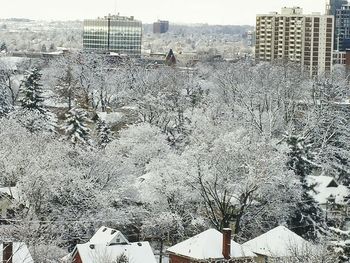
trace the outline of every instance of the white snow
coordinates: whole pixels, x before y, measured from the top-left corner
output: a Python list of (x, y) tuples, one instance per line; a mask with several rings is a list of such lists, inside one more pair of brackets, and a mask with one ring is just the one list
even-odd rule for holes
[(329, 197), (331, 196), (335, 198), (335, 203), (338, 204), (346, 204), (344, 197), (346, 197), (350, 195), (350, 191), (349, 190), (346, 186), (340, 185), (335, 181), (333, 177), (323, 176), (308, 176), (307, 181), (310, 186), (314, 186), (313, 190), (309, 192), (311, 196), (313, 196), (316, 201), (321, 204), (326, 204)]
[(102, 244), (95, 245), (92, 249), (89, 243), (78, 245), (77, 246), (78, 251), (83, 263), (109, 262), (114, 262), (120, 256), (124, 254), (129, 260), (129, 262), (136, 263), (156, 263), (156, 259), (148, 242), (139, 242), (137, 243), (131, 243), (124, 245), (114, 245), (106, 246)]
[(2, 57), (0, 58), (0, 62), (4, 63), (8, 69), (15, 70), (17, 70), (17, 65), (27, 60), (30, 60), (27, 58), (19, 57), (15, 57), (7, 56), (6, 57)]
[(124, 254), (128, 258), (130, 263), (156, 263), (156, 259), (148, 242), (140, 242), (130, 243), (124, 236), (120, 231), (103, 226), (102, 226), (88, 242), (84, 244), (77, 245), (73, 253), (78, 252), (83, 263), (110, 262), (114, 261), (120, 256)]
[(123, 235), (120, 231), (116, 230), (106, 227), (102, 226), (94, 235), (90, 240), (89, 243), (92, 244), (103, 244), (106, 246), (108, 246), (112, 244), (125, 243), (129, 243), (128, 241)]
[(98, 117), (102, 120), (103, 120), (108, 124), (114, 124), (119, 122), (123, 117), (124, 116), (123, 113), (117, 112), (105, 113), (107, 112), (98, 112)]
[(272, 257), (288, 257), (296, 255), (302, 255), (306, 249), (312, 247), (312, 244), (305, 240), (301, 237), (296, 234), (283, 226), (279, 226), (247, 242), (242, 245), (244, 248), (249, 249), (253, 252), (257, 254)]
[(20, 197), (18, 188), (16, 187), (3, 187), (1, 188), (0, 189), (0, 194), (6, 194), (17, 201), (20, 201)]
[[(215, 229), (209, 229), (193, 237), (186, 240), (167, 249), (167, 252), (188, 257), (199, 260), (210, 259), (223, 259), (222, 250), (223, 238), (223, 234)], [(252, 253), (251, 250), (243, 248), (241, 245), (231, 240), (231, 258), (248, 257), (255, 257), (255, 254)]]
[[(15, 263), (34, 263), (34, 262), (28, 249), (28, 248), (25, 243), (21, 242), (13, 242), (13, 257), (12, 262)], [(0, 262), (3, 262), (3, 253), (0, 253)], [(0, 246), (0, 251), (3, 251), (3, 243), (1, 243)]]

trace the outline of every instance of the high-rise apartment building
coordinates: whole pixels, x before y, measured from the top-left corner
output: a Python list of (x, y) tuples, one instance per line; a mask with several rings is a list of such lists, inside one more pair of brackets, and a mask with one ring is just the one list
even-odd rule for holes
[(157, 34), (158, 32), (158, 34), (165, 33), (169, 30), (169, 21), (159, 20), (158, 21), (153, 23), (153, 33)]
[(285, 60), (300, 63), (303, 69), (309, 71), (310, 75), (317, 75), (330, 72), (332, 68), (333, 38), (334, 26), (334, 18), (330, 15), (313, 14), (309, 15), (304, 15), (301, 8), (294, 7), (292, 8), (282, 8), (281, 15), (276, 12), (262, 15), (257, 15), (256, 22), (256, 38), (255, 57), (257, 61), (272, 61)]
[(85, 50), (101, 52), (115, 52), (120, 54), (124, 54), (132, 56), (141, 56), (142, 22), (135, 20), (134, 17), (112, 16), (110, 15), (103, 18), (84, 20), (83, 46)]

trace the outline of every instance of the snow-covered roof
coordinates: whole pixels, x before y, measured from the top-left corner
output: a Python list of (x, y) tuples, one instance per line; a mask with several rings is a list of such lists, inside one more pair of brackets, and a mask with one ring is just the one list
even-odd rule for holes
[(73, 251), (73, 255), (79, 253), (82, 263), (86, 263), (113, 262), (122, 255), (124, 255), (128, 258), (130, 263), (156, 263), (156, 259), (148, 242), (137, 242), (133, 243), (129, 242), (123, 234), (119, 231), (108, 227), (102, 226), (87, 243), (77, 245), (75, 250)]
[[(34, 262), (28, 249), (28, 248), (25, 243), (21, 242), (13, 242), (13, 255), (12, 262), (15, 263), (34, 263)], [(3, 262), (3, 253), (0, 253), (0, 262)], [(0, 243), (0, 251), (3, 251), (3, 243)]]
[(308, 176), (307, 180), (310, 185), (316, 184), (316, 187), (323, 189), (329, 187), (334, 187), (338, 186), (338, 184), (333, 177), (320, 175), (321, 176)]
[(249, 249), (254, 253), (271, 257), (288, 257), (296, 255), (300, 255), (304, 254), (305, 250), (313, 245), (307, 241), (287, 228), (283, 226), (279, 226), (247, 242), (242, 245), (244, 248)]
[(115, 262), (118, 257), (124, 255), (128, 258), (130, 263), (156, 263), (156, 259), (148, 242), (139, 242), (135, 243), (131, 243), (123, 245), (112, 245), (108, 246), (101, 244), (95, 245), (91, 247), (89, 243), (77, 245), (77, 249), (80, 257), (83, 263)]
[[(190, 258), (199, 260), (210, 259), (223, 259), (222, 251), (223, 239), (223, 234), (215, 229), (209, 229), (193, 237), (186, 240), (167, 249), (167, 252), (183, 256)], [(243, 248), (241, 245), (231, 240), (231, 258), (248, 257), (255, 257), (255, 255), (248, 249)]]
[(344, 198), (350, 195), (350, 191), (349, 190), (346, 186), (340, 185), (337, 183), (333, 177), (323, 176), (309, 176), (307, 179), (309, 186), (313, 186), (313, 190), (309, 192), (311, 196), (313, 196), (316, 201), (321, 204), (326, 204), (329, 197), (331, 196), (335, 198), (335, 203), (338, 204), (345, 204), (345, 202)]
[(93, 236), (88, 243), (93, 244), (102, 244), (106, 246), (108, 246), (112, 244), (129, 243), (128, 241), (120, 231), (110, 228), (102, 226)]

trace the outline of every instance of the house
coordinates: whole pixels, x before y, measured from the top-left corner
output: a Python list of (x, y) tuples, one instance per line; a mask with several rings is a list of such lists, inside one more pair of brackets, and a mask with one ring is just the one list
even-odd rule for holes
[(84, 244), (78, 244), (73, 251), (71, 255), (71, 260), (68, 262), (77, 263), (109, 263), (120, 262), (117, 260), (128, 259), (130, 263), (156, 263), (156, 259), (148, 242), (138, 242), (130, 243), (127, 239), (120, 231), (102, 226), (88, 242)]
[(222, 234), (215, 229), (209, 229), (201, 233), (167, 249), (167, 253), (169, 254), (170, 263), (188, 263), (211, 262), (253, 262), (253, 258), (257, 256), (248, 249), (244, 249), (241, 245), (231, 240), (231, 229), (224, 229)]
[(324, 208), (326, 204), (330, 202), (330, 200), (339, 205), (346, 205), (346, 199), (350, 194), (348, 187), (338, 184), (333, 177), (325, 176), (310, 176), (306, 179), (308, 184), (312, 189), (309, 194), (314, 197), (314, 199)]
[(0, 252), (0, 262), (13, 263), (34, 263), (34, 262), (28, 248), (27, 247), (25, 243), (21, 242), (4, 242), (0, 243), (0, 248), (2, 252), (1, 254)]
[(247, 249), (253, 252), (257, 255), (256, 262), (261, 263), (269, 262), (273, 259), (293, 258), (295, 256), (302, 256), (306, 253), (312, 248), (312, 244), (307, 241), (287, 228), (283, 226), (279, 226), (243, 244), (243, 248)]

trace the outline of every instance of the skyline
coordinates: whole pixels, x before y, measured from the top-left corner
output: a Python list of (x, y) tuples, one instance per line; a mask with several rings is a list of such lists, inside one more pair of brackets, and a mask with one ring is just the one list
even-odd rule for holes
[(101, 0), (97, 2), (93, 1), (75, 0), (60, 0), (59, 4), (48, 4), (47, 0), (13, 0), (5, 4), (6, 8), (0, 9), (0, 18), (27, 18), (35, 20), (80, 20), (101, 17), (106, 15), (119, 13), (124, 16), (133, 16), (144, 23), (151, 23), (159, 19), (168, 20), (172, 23), (201, 23), (231, 25), (254, 25), (256, 14), (262, 14), (274, 11), (280, 12), (281, 8), (285, 6), (298, 6), (304, 9), (304, 13), (319, 12), (324, 13), (325, 9), (325, 0), (263, 0), (242, 1), (238, 3), (233, 0), (220, 0), (216, 1), (210, 0), (177, 0), (176, 2), (168, 0), (148, 0), (147, 2), (138, 0)]

